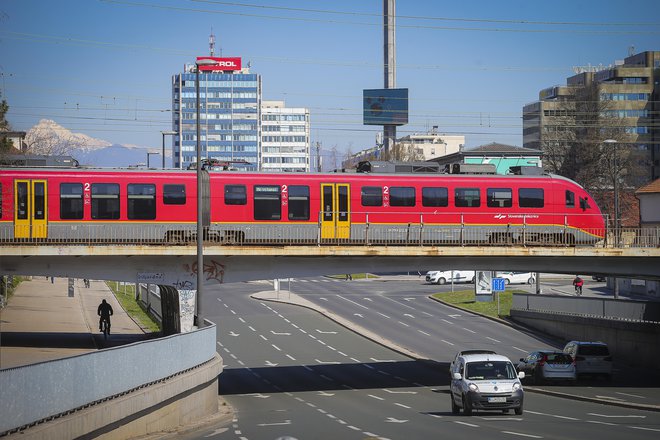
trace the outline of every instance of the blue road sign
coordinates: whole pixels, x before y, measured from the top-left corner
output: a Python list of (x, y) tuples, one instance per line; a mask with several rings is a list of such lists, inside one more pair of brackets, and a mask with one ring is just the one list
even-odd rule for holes
[(505, 291), (506, 286), (505, 279), (503, 278), (493, 278), (492, 281), (492, 290), (501, 292)]

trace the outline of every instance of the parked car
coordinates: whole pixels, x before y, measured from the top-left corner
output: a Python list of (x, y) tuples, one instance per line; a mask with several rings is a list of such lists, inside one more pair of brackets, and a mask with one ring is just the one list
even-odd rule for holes
[(548, 380), (566, 380), (574, 383), (577, 379), (575, 362), (571, 355), (567, 353), (548, 350), (530, 352), (527, 357), (521, 359), (517, 366), (518, 371), (525, 372), (525, 378), (536, 384)]
[(511, 361), (505, 356), (494, 354), (465, 354), (457, 358), (453, 367), (450, 393), (452, 413), (457, 414), (462, 410), (465, 416), (471, 415), (474, 409), (485, 410), (500, 410), (507, 413), (512, 408), (517, 415), (521, 415), (523, 411), (524, 392), (520, 379), (524, 378), (525, 372), (517, 372)]
[(496, 272), (496, 277), (500, 278), (504, 278), (506, 284), (534, 284), (536, 281), (535, 275), (530, 272)]
[(446, 271), (428, 271), (425, 278), (427, 283), (438, 284), (442, 285), (452, 281), (455, 283), (459, 282), (463, 282), (474, 283), (475, 277), (475, 271), (467, 270), (450, 270)]
[(459, 357), (469, 354), (496, 354), (496, 352), (491, 350), (483, 349), (466, 349), (468, 350), (463, 350), (458, 352), (450, 364), (449, 370), (450, 372), (450, 378), (452, 373), (454, 365)]
[(571, 341), (564, 347), (563, 352), (571, 355), (575, 362), (577, 375), (602, 375), (609, 379), (612, 377), (612, 357), (606, 343), (600, 342)]

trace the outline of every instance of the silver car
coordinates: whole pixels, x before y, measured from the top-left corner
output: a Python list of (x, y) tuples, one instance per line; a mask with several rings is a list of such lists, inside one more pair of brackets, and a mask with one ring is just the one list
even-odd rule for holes
[(612, 377), (612, 357), (609, 351), (607, 344), (600, 342), (571, 341), (564, 347), (563, 352), (571, 355), (575, 362), (577, 375), (602, 375), (609, 379)]
[(563, 352), (549, 351), (535, 351), (530, 353), (526, 357), (521, 359), (517, 366), (518, 371), (525, 372), (525, 378), (536, 384), (544, 381), (557, 380), (565, 380), (574, 383), (577, 379), (575, 360), (568, 354)]

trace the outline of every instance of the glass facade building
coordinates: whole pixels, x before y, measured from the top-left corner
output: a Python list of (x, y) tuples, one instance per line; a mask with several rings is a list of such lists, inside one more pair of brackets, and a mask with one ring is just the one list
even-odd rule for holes
[[(230, 166), (243, 170), (258, 170), (260, 160), (260, 118), (262, 91), (260, 75), (249, 73), (248, 68), (236, 71), (212, 72), (199, 72), (200, 106), (200, 143), (202, 159), (216, 159), (222, 162), (230, 162)], [(174, 168), (184, 168), (196, 162), (197, 126), (196, 113), (196, 80), (195, 65), (185, 67), (185, 72), (172, 76), (172, 95), (173, 129), (177, 134), (174, 138), (172, 155)]]

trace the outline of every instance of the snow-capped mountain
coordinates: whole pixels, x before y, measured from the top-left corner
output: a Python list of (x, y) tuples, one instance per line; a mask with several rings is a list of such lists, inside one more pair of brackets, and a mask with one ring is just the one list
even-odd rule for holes
[[(159, 149), (130, 145), (113, 144), (107, 141), (91, 137), (82, 133), (75, 133), (51, 120), (43, 119), (26, 133), (26, 140), (30, 153), (48, 155), (63, 155), (72, 156), (82, 165), (105, 167), (125, 167), (147, 163), (147, 151), (161, 151)], [(150, 160), (151, 167), (161, 167), (161, 155), (151, 155)]]

